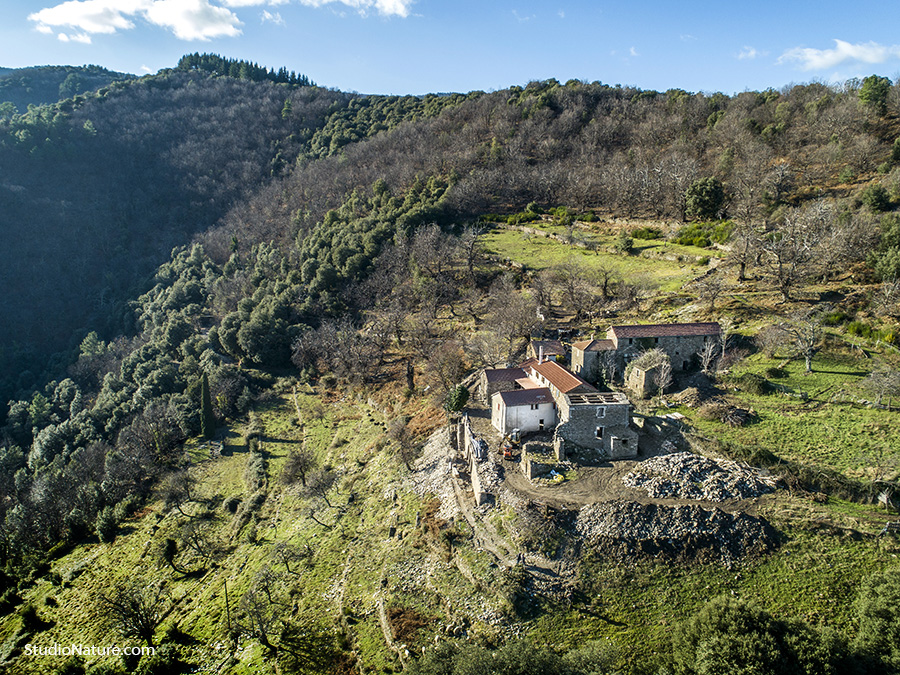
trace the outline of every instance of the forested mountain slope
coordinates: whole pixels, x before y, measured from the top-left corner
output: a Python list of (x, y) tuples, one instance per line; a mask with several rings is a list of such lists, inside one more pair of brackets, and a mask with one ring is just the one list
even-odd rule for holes
[[(40, 356), (67, 347), (80, 330), (127, 330), (128, 322), (115, 308), (134, 294), (135, 285), (166, 259), (172, 248), (214, 224), (229, 207), (295, 160), (313, 130), (321, 126), (332, 105), (343, 106), (348, 96), (316, 88), (296, 88), (229, 78), (212, 78), (200, 73), (173, 72), (101, 89), (98, 94), (39, 108), (0, 124), (0, 226), (5, 242), (2, 252), (3, 311), (9, 326), (3, 337), (4, 379), (20, 371), (41, 370)], [(24, 380), (10, 385), (32, 386)]]
[(134, 75), (112, 71), (93, 65), (79, 67), (73, 66), (45, 66), (14, 69), (6, 68), (0, 69), (0, 106), (7, 102), (16, 108), (0, 107), (0, 117), (8, 116), (15, 113), (25, 113), (30, 105), (36, 106), (53, 103), (102, 88), (116, 81), (134, 79)]

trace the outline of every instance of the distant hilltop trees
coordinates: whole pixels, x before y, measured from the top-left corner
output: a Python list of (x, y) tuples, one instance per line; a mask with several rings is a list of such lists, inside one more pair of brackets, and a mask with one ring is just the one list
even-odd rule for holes
[(289, 84), (293, 86), (316, 86), (306, 75), (299, 75), (282, 67), (277, 72), (247, 61), (225, 58), (216, 54), (201, 53), (195, 53), (183, 56), (179, 61), (177, 68), (183, 70), (199, 70), (240, 79), (245, 79), (255, 81), (268, 81)]

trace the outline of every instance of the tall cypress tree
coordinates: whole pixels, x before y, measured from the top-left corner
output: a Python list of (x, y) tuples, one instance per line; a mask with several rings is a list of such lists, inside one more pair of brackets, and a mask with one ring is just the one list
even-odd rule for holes
[(201, 388), (201, 428), (202, 436), (207, 439), (211, 439), (215, 435), (216, 423), (215, 416), (213, 412), (208, 377), (205, 372), (202, 377)]

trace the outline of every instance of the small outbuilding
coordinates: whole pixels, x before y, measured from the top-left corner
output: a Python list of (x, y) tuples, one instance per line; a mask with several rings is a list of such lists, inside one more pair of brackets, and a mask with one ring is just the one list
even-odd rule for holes
[(557, 420), (556, 406), (550, 390), (546, 388), (534, 388), (498, 392), (493, 395), (491, 401), (491, 417), (492, 425), (504, 435), (517, 428), (524, 432), (541, 431), (555, 427)]
[(565, 346), (558, 340), (531, 340), (527, 349), (527, 357), (540, 360), (548, 359), (559, 362), (565, 360), (567, 353)]
[(587, 380), (597, 382), (600, 378), (601, 372), (600, 359), (604, 353), (615, 352), (615, 343), (608, 339), (597, 340), (591, 339), (572, 343), (571, 371), (577, 375)]

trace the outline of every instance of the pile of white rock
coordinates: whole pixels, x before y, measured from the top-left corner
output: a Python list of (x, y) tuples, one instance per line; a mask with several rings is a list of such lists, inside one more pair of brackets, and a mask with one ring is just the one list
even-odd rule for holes
[(730, 460), (709, 458), (686, 452), (677, 452), (651, 458), (639, 464), (623, 478), (624, 485), (645, 490), (650, 497), (662, 499), (683, 499), (722, 502), (753, 498), (774, 490), (774, 480), (761, 474), (759, 470)]

